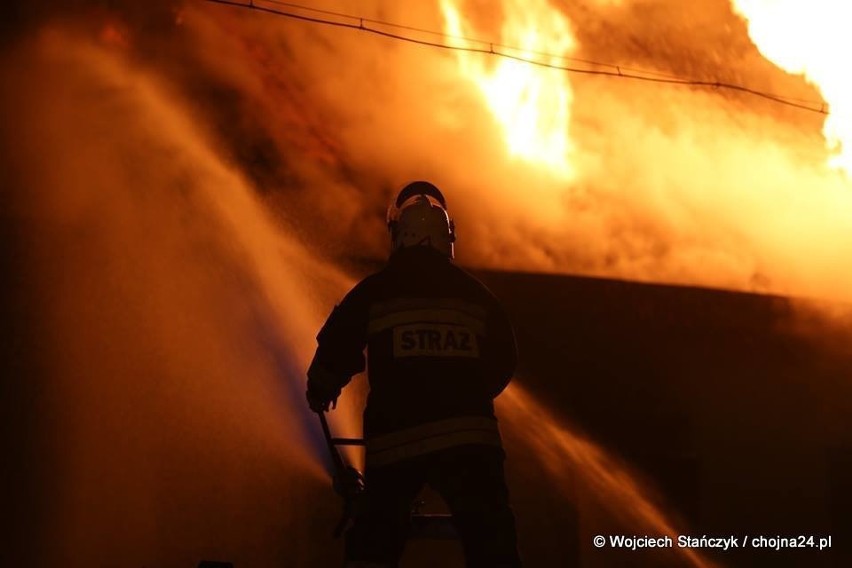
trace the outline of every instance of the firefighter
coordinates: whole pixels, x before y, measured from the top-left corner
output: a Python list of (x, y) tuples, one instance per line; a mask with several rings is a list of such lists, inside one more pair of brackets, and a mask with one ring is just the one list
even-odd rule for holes
[(334, 407), (343, 387), (368, 364), (369, 392), (365, 408), (363, 428), (366, 450), (365, 473), (366, 491), (351, 528), (346, 532), (345, 567), (396, 567), (405, 543), (412, 504), (425, 483), (440, 493), (449, 508), (469, 567), (520, 567), (513, 512), (510, 508), (503, 466), (505, 457), (492, 401), (505, 389), (515, 370), (517, 355), (512, 327), (500, 304), (484, 285), (453, 263), (455, 230), (442, 194), (433, 184), (419, 180), (404, 187), (389, 208), (387, 218), (392, 250), (386, 267), (357, 284), (334, 309), (317, 337), (318, 347), (308, 371), (307, 397), (311, 410), (322, 413)]

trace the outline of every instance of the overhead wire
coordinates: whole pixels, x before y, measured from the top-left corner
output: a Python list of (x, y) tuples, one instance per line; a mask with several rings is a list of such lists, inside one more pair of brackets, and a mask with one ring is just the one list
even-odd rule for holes
[[(719, 89), (736, 91), (759, 97), (777, 103), (820, 114), (830, 114), (825, 102), (809, 101), (772, 93), (731, 82), (713, 80), (684, 78), (679, 76), (543, 52), (533, 51), (513, 46), (466, 37), (457, 36), (431, 30), (306, 6), (281, 0), (204, 0), (209, 2), (248, 9), (306, 22), (361, 31), (399, 41), (446, 50), (485, 54), (517, 61), (523, 63), (572, 73), (667, 84)], [(474, 45), (449, 45), (449, 43), (420, 39), (369, 25), (420, 33), (448, 40), (464, 42)], [(551, 60), (570, 61), (600, 68), (595, 69), (559, 64), (510, 53), (510, 51), (534, 55)], [(332, 16), (345, 21), (329, 19), (321, 16)], [(306, 12), (306, 14), (289, 11), (281, 8)]]

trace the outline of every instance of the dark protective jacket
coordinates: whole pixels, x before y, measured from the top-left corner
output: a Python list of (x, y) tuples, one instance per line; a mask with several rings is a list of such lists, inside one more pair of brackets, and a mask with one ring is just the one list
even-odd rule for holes
[(399, 249), (383, 269), (361, 281), (335, 308), (317, 337), (318, 347), (308, 372), (308, 389), (328, 400), (336, 398), (352, 376), (363, 371), (367, 362), (370, 389), (364, 414), (364, 434), (367, 450), (367, 465), (377, 466), (442, 449), (470, 443), (501, 445), (492, 400), (506, 387), (515, 370), (517, 355), (512, 326), (498, 301), (484, 285), (431, 247), (422, 246)]

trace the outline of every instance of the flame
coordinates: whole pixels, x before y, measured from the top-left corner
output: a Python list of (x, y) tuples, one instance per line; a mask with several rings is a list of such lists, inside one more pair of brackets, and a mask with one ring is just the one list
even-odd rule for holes
[[(570, 107), (573, 96), (565, 72), (503, 57), (494, 64), (492, 56), (462, 50), (456, 51), (459, 69), (462, 75), (476, 85), (486, 99), (488, 106), (503, 130), (510, 155), (532, 163), (542, 165), (561, 177), (570, 177), (572, 172), (568, 159), (571, 149), (569, 135)], [(505, 19), (502, 28), (501, 43), (518, 49), (500, 48), (502, 53), (551, 65), (565, 64), (562, 58), (573, 50), (575, 43), (569, 24), (563, 15), (545, 0), (522, 2), (518, 0), (506, 0), (503, 4)], [(442, 0), (441, 7), (444, 16), (446, 33), (454, 38), (453, 47), (470, 48), (472, 44), (460, 38), (470, 36), (471, 26), (464, 18), (453, 0)]]
[(846, 54), (852, 51), (852, 35), (848, 33), (849, 9), (847, 3), (833, 0), (815, 0), (811, 2), (792, 0), (732, 0), (734, 10), (746, 18), (751, 39), (765, 57), (789, 73), (802, 75), (819, 90), (829, 106), (829, 113), (823, 130), (831, 156), (829, 164), (848, 173), (852, 172), (852, 84), (846, 71)]

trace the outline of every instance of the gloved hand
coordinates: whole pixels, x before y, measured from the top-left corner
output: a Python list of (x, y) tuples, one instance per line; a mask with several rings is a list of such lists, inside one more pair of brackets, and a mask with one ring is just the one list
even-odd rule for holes
[(347, 500), (356, 498), (365, 491), (365, 478), (361, 472), (351, 466), (347, 466), (344, 470), (338, 471), (332, 477), (334, 491), (340, 496)]
[(332, 408), (332, 409), (336, 408), (337, 400), (337, 396), (330, 398), (321, 394), (308, 389), (306, 392), (306, 396), (310, 409), (316, 413), (325, 412)]

